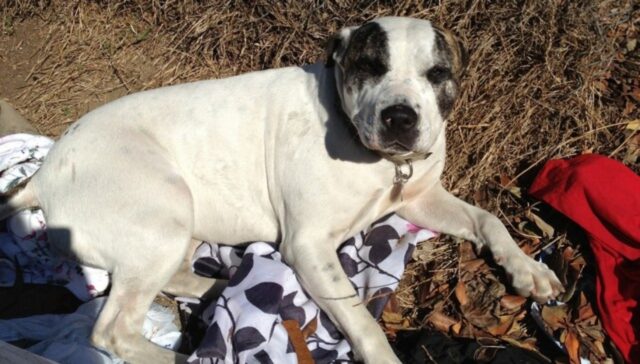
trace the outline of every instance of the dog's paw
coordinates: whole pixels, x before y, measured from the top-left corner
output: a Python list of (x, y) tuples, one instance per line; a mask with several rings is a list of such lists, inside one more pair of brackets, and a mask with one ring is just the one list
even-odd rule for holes
[(564, 292), (564, 288), (554, 272), (545, 264), (535, 260), (523, 253), (509, 259), (505, 265), (505, 269), (511, 280), (511, 284), (518, 294), (526, 297), (530, 297), (540, 303), (544, 303), (549, 300), (554, 299), (559, 295)]

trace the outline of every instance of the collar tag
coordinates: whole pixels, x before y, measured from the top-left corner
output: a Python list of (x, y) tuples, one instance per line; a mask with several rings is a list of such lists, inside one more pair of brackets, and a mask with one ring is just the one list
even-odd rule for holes
[(413, 174), (413, 170), (412, 161), (409, 159), (402, 162), (394, 162), (395, 168), (395, 174), (393, 182), (392, 196), (392, 200), (396, 200), (399, 196), (401, 202), (403, 200), (402, 191), (403, 187), (412, 176)]
[[(413, 170), (412, 161), (409, 159), (399, 163), (395, 163), (395, 171), (394, 184), (398, 184), (403, 185), (411, 178), (413, 174)], [(403, 169), (404, 166), (407, 166), (408, 170), (406, 173)]]

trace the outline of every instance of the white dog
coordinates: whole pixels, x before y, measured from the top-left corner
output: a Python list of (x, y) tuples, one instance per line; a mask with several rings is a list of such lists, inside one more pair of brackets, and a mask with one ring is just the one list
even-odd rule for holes
[(233, 244), (251, 241), (278, 241), (285, 261), (292, 266), (309, 294), (348, 338), (357, 355), (369, 364), (399, 362), (380, 328), (356, 295), (340, 265), (335, 251), (339, 244), (390, 211), (418, 225), (471, 240), (479, 248), (485, 245), (508, 274), (517, 293), (544, 301), (557, 295), (563, 288), (551, 270), (522, 253), (498, 218), (447, 193), (439, 181), (445, 162), (445, 120), (455, 102), (466, 53), (454, 36), (424, 20), (389, 17), (341, 30), (330, 43), (327, 64), (262, 71), (219, 80), (202, 81), (132, 94), (94, 110), (76, 122), (56, 144), (38, 173), (0, 208), (0, 218), (21, 208), (40, 206), (48, 219), (50, 243), (64, 253), (112, 273), (112, 286), (108, 301), (95, 326), (91, 340), (131, 362), (168, 363), (181, 358), (150, 343), (140, 334), (143, 317), (155, 295), (167, 285), (199, 295), (207, 288), (179, 270), (193, 239)]

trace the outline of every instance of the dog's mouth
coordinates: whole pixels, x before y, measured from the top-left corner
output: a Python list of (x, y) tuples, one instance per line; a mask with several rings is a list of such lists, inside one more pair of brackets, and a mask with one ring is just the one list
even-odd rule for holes
[(409, 152), (413, 151), (412, 150), (412, 148), (404, 144), (399, 141), (394, 141), (386, 144), (385, 147), (386, 150), (392, 153), (396, 153), (401, 154)]
[(394, 141), (385, 143), (382, 147), (378, 149), (379, 152), (392, 157), (400, 157), (408, 155), (415, 153), (412, 147), (406, 145), (398, 141)]

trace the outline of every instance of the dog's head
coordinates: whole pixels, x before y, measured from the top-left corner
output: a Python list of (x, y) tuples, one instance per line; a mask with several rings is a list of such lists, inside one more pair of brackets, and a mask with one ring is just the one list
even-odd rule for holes
[(327, 50), (327, 66), (334, 67), (337, 86), (343, 109), (357, 129), (361, 141), (367, 148), (393, 156), (401, 156), (427, 153), (440, 133), (457, 97), (459, 80), (466, 66), (466, 52), (461, 43), (452, 33), (432, 25), (429, 21), (410, 18), (384, 17), (367, 23), (359, 27), (348, 27), (343, 29), (330, 40)]

